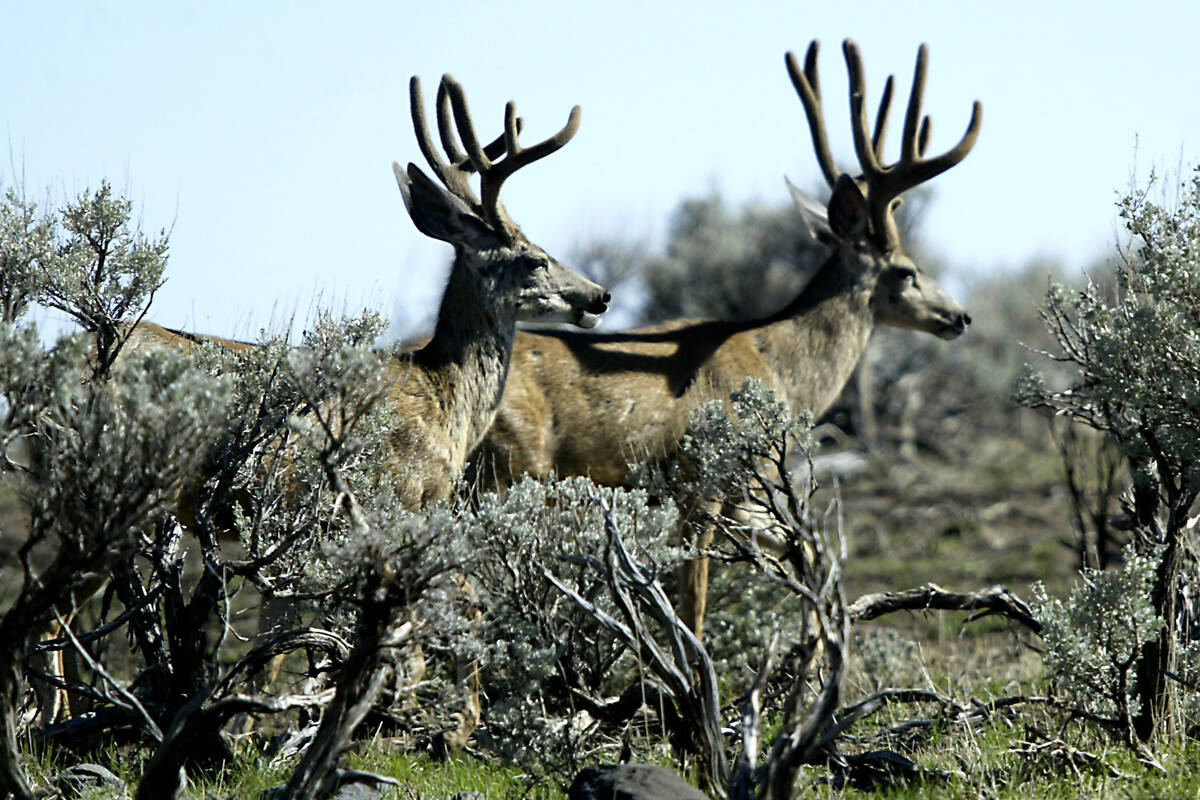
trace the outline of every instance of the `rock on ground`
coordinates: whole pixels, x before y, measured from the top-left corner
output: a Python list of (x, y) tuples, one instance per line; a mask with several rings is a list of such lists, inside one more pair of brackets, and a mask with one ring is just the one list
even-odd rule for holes
[(672, 770), (656, 765), (622, 764), (586, 768), (577, 775), (568, 793), (569, 800), (710, 800), (706, 795), (686, 782)]

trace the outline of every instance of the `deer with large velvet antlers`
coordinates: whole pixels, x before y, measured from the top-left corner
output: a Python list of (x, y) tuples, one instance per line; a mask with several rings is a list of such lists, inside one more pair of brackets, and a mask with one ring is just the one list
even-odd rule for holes
[[(581, 110), (574, 106), (563, 129), (529, 148), (518, 144), (519, 123), (513, 102), (506, 104), (503, 135), (484, 147), (475, 133), (462, 87), (448, 75), (442, 77), (436, 100), (437, 123), (445, 160), (438, 154), (430, 137), (419, 80), (414, 76), (410, 83), (411, 111), (418, 144), (429, 165), (444, 187), (439, 187), (414, 164), (392, 166), (410, 216), (421, 233), (454, 244), (455, 257), (431, 341), (401, 361), (385, 403), (396, 422), (391, 435), (392, 455), (403, 502), (415, 509), (448, 496), (470, 455), (491, 425), (505, 383), (517, 320), (565, 321), (587, 329), (596, 326), (610, 299), (607, 291), (550, 257), (544, 250), (531, 242), (510, 218), (498, 198), (503, 184), (515, 171), (560, 149), (577, 132)], [(469, 182), (472, 172), (480, 175), (480, 194), (477, 198)]]
[[(522, 124), (511, 101), (506, 105), (503, 134), (484, 147), (476, 134), (463, 89), (450, 75), (442, 76), (435, 102), (438, 136), (445, 155), (439, 154), (430, 133), (420, 81), (415, 75), (410, 82), (410, 108), (418, 146), (441, 186), (413, 163), (392, 166), (409, 215), (422, 234), (453, 244), (455, 256), (432, 335), (420, 349), (397, 357), (390, 367), (392, 380), (384, 401), (392, 421), (388, 463), (403, 504), (414, 510), (446, 497), (492, 422), (507, 375), (516, 321), (568, 322), (582, 328), (596, 327), (611, 298), (606, 290), (554, 259), (525, 236), (500, 203), (500, 189), (513, 172), (561, 149), (578, 131), (581, 110), (574, 106), (564, 127), (552, 136), (527, 148), (517, 143)], [(175, 346), (187, 349), (201, 341), (237, 350), (255, 346), (248, 343), (179, 331), (142, 321), (129, 332), (127, 350)], [(477, 197), (469, 181), (478, 172), (480, 191)]]
[[(503, 133), (487, 145), (479, 143), (462, 87), (448, 74), (440, 82), (435, 102), (437, 126), (444, 156), (438, 153), (430, 133), (419, 78), (410, 79), (411, 114), (418, 145), (440, 186), (413, 163), (392, 165), (408, 213), (421, 233), (453, 244), (455, 255), (432, 337), (420, 350), (397, 356), (388, 367), (390, 382), (383, 400), (391, 421), (385, 467), (400, 500), (409, 509), (418, 510), (450, 495), (469, 457), (491, 424), (505, 383), (517, 321), (563, 321), (584, 328), (596, 327), (611, 298), (606, 290), (556, 260), (527, 238), (500, 203), (500, 188), (514, 172), (561, 149), (578, 131), (581, 110), (574, 106), (563, 129), (528, 148), (517, 141), (522, 124), (511, 101), (506, 105)], [(150, 322), (138, 322), (125, 330), (122, 359), (136, 351), (172, 347), (189, 350), (198, 343), (212, 343), (238, 352), (256, 346), (250, 343), (165, 328)], [(192, 504), (185, 491), (175, 512), (184, 528), (193, 528)], [(32, 456), (23, 449), (12, 448), (4, 455), (19, 466), (29, 466)], [(278, 605), (268, 603), (259, 627), (264, 632), (281, 613)], [(100, 584), (83, 588), (78, 596), (91, 596)], [(479, 174), (479, 196), (472, 190), (471, 177)], [(460, 738), (465, 738), (473, 721), (468, 719)], [(69, 620), (75, 610), (62, 610)]]
[[(693, 410), (711, 398), (725, 399), (749, 377), (755, 377), (786, 399), (793, 410), (809, 409), (818, 418), (834, 402), (857, 365), (877, 324), (913, 329), (951, 340), (961, 335), (970, 323), (969, 314), (905, 254), (894, 216), (904, 192), (939, 175), (964, 159), (975, 143), (981, 122), (981, 105), (976, 101), (969, 125), (958, 144), (940, 156), (924, 158), (931, 125), (921, 110), (927, 67), (927, 47), (919, 48), (898, 161), (885, 166), (882, 156), (894, 81), (888, 77), (873, 133), (868, 129), (862, 61), (857, 46), (847, 39), (844, 51), (849, 73), (853, 141), (862, 174), (852, 178), (835, 164), (829, 145), (819, 87), (816, 41), (809, 46), (803, 70), (792, 53), (786, 54), (786, 67), (804, 108), (818, 164), (832, 192), (826, 207), (808, 198), (789, 185), (805, 226), (830, 254), (800, 294), (771, 317), (749, 321), (681, 319), (626, 332), (590, 335), (562, 331), (520, 332), (516, 338), (509, 379), (496, 420), (479, 453), (483, 481), (503, 485), (521, 475), (585, 475), (610, 486), (626, 481), (630, 463), (675, 456)], [(681, 611), (692, 630), (701, 633), (707, 583), (707, 561), (700, 555), (685, 566), (681, 578)], [(710, 544), (711, 526), (692, 525), (690, 534), (701, 549)]]

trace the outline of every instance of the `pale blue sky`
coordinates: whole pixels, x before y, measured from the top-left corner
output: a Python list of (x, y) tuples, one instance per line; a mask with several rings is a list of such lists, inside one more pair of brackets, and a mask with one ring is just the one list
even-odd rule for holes
[(405, 215), (389, 163), (420, 160), (407, 113), (407, 78), (420, 74), (430, 101), (440, 73), (450, 72), (463, 83), (482, 136), (500, 132), (504, 101), (514, 98), (531, 140), (560, 128), (572, 104), (583, 106), (582, 130), (565, 149), (511, 179), (504, 204), (530, 237), (561, 257), (578, 241), (609, 235), (659, 239), (677, 201), (716, 189), (732, 202), (785, 202), (784, 174), (809, 187), (818, 177), (800, 105), (783, 68), (783, 54), (821, 39), (823, 91), (836, 155), (852, 167), (840, 39), (851, 35), (863, 49), (872, 108), (887, 73), (896, 73), (905, 94), (919, 42), (932, 47), (925, 109), (934, 116), (933, 150), (951, 147), (966, 126), (972, 100), (981, 99), (985, 112), (979, 144), (964, 163), (938, 179), (923, 234), (955, 271), (979, 274), (1047, 255), (1079, 268), (1110, 250), (1116, 228), (1114, 198), (1133, 176), (1199, 163), (1200, 4), (1089, 2), (689, 2), (435, 2), (422, 3), (78, 2), (4, 2), (4, 88), (0, 94), (0, 125), (11, 155), (0, 164), (4, 184), (22, 181), (32, 195), (70, 196), (106, 176), (135, 201), (147, 229), (173, 225), (169, 278), (150, 316), (158, 322), (221, 335), (252, 336), (274, 317), (308, 310), (316, 299), (341, 306), (375, 305), (410, 328), (433, 313), (451, 248), (421, 237)]

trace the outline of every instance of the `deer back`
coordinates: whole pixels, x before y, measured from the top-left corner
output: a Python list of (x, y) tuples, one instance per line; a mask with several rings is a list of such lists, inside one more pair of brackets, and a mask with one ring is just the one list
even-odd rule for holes
[(954, 148), (934, 158), (925, 158), (931, 123), (921, 113), (928, 54), (925, 45), (919, 49), (899, 161), (885, 166), (882, 157), (893, 83), (889, 76), (874, 131), (868, 131), (862, 63), (856, 45), (847, 39), (844, 48), (850, 79), (852, 130), (862, 173), (853, 177), (839, 169), (831, 156), (820, 97), (816, 41), (810, 45), (803, 70), (790, 52), (786, 58), (788, 72), (805, 109), (818, 164), (832, 191), (827, 204), (812, 200), (791, 188), (803, 225), (830, 253), (805, 290), (773, 317), (747, 322), (679, 320), (617, 334), (587, 335), (562, 332), (517, 333), (509, 380), (496, 421), (479, 453), (485, 481), (502, 485), (525, 472), (541, 477), (550, 473), (587, 475), (606, 484), (623, 483), (630, 463), (674, 454), (694, 408), (712, 398), (724, 399), (748, 377), (755, 377), (787, 398), (793, 410), (809, 409), (818, 417), (836, 398), (858, 362), (876, 323), (916, 329), (951, 340), (970, 324), (970, 315), (905, 254), (894, 216), (903, 192), (958, 164), (972, 148), (982, 119), (978, 102), (966, 133)]

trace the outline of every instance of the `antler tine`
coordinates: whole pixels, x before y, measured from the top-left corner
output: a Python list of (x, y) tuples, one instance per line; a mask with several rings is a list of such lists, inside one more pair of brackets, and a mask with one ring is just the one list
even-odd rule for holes
[(510, 224), (499, 200), (500, 191), (505, 180), (517, 170), (551, 154), (563, 147), (578, 131), (582, 112), (578, 105), (573, 107), (563, 128), (548, 138), (529, 147), (523, 148), (517, 143), (517, 136), (520, 130), (519, 120), (516, 116), (514, 103), (510, 101), (506, 106), (504, 139), (507, 153), (503, 159), (489, 164), (486, 170), (481, 169), (481, 190), (483, 211), (493, 223)]
[(917, 153), (918, 123), (922, 121), (921, 105), (922, 105), (927, 72), (928, 52), (928, 46), (923, 43), (919, 47), (915, 65), (909, 101), (906, 111), (900, 163), (913, 163), (918, 157)]
[(515, 154), (519, 152), (517, 119), (515, 111), (515, 102), (510, 100), (506, 103), (503, 136), (506, 151), (511, 154)]
[(843, 49), (849, 75), (852, 134), (855, 150), (869, 188), (885, 173), (873, 143), (868, 137), (868, 125), (865, 104), (866, 93), (864, 71), (861, 56), (855, 42), (847, 38), (843, 43)]
[(459, 136), (466, 151), (466, 155), (476, 171), (483, 175), (492, 167), (492, 159), (487, 156), (476, 135), (463, 89), (450, 75), (444, 75), (442, 85), (446, 89)]
[[(439, 86), (437, 102), (439, 131), (443, 145), (454, 167), (469, 173), (474, 171), (474, 166), (468, 155), (459, 151), (453, 135), (451, 123), (452, 115), (449, 96), (445, 80)], [(502, 134), (483, 147), (483, 151), (488, 158), (493, 160), (502, 156), (505, 151), (505, 141)], [(523, 124), (523, 120), (517, 120), (518, 131)], [(450, 80), (456, 84), (451, 76)]]
[[(967, 129), (956, 146), (934, 158), (925, 158), (931, 132), (931, 121), (921, 110), (927, 72), (928, 47), (922, 43), (918, 51), (911, 89), (905, 117), (900, 159), (887, 167), (882, 164), (883, 133), (886, 129), (886, 119), (877, 120), (876, 136), (869, 143), (866, 136), (865, 85), (861, 56), (854, 42), (848, 39), (843, 44), (850, 80), (852, 127), (855, 149), (859, 159), (876, 228), (880, 231), (890, 228), (887, 218), (895, 200), (905, 191), (929, 180), (963, 160), (974, 146), (981, 124), (981, 104), (976, 100)], [(885, 117), (890, 106), (891, 82), (890, 77), (880, 109), (881, 117)]]
[(452, 138), (447, 135), (448, 120), (443, 113), (443, 87), (439, 86), (437, 102), (438, 125), (441, 142), (450, 160), (445, 162), (434, 148), (428, 126), (423, 95), (419, 78), (414, 75), (410, 80), (410, 108), (419, 148), (435, 174), (452, 194), (473, 208), (479, 206), (468, 180), (469, 170), (462, 170), (466, 158), (458, 149)]
[(436, 109), (439, 135), (443, 148), (452, 164), (458, 166), (467, 160), (467, 155), (460, 150), (454, 135), (454, 127), (452, 123), (451, 104), (449, 93), (449, 84), (454, 83), (453, 77), (445, 74), (439, 84), (436, 101)]
[[(415, 75), (410, 83), (412, 113), (419, 146), (430, 166), (447, 188), (498, 231), (510, 233), (514, 227), (499, 204), (499, 191), (505, 179), (518, 169), (558, 150), (577, 133), (581, 111), (577, 105), (572, 109), (566, 125), (555, 135), (529, 148), (520, 148), (517, 139), (523, 127), (523, 120), (516, 116), (514, 104), (510, 101), (506, 106), (504, 133), (482, 147), (475, 131), (463, 88), (453, 77), (447, 74), (442, 77), (436, 101), (439, 136), (449, 161), (443, 161), (432, 145), (419, 80)], [(469, 177), (474, 171), (480, 174), (482, 201), (477, 199), (469, 184)]]
[[(486, 156), (493, 161), (503, 156), (507, 148), (507, 132), (501, 134), (495, 139), (483, 148)], [(524, 124), (523, 118), (517, 117), (515, 120), (515, 133), (518, 134), (523, 130)], [(469, 160), (463, 167), (466, 168), (471, 167)]]
[[(505, 134), (501, 133), (496, 139), (484, 146), (483, 150), (485, 154), (490, 160), (494, 161), (504, 155), (506, 151), (506, 143)], [(459, 166), (460, 169), (469, 174), (474, 173), (475, 169), (469, 158), (464, 156), (464, 160)], [(523, 128), (524, 123), (523, 118), (517, 118), (516, 122), (518, 134)]]
[(438, 178), (446, 182), (446, 173), (450, 165), (443, 162), (432, 145), (429, 132), (425, 111), (423, 94), (419, 77), (414, 75), (410, 79), (410, 111), (419, 148), (427, 162)]
[(841, 173), (832, 156), (825, 126), (820, 94), (817, 61), (819, 45), (815, 39), (810, 44), (806, 53), (805, 65), (802, 71), (794, 54), (790, 51), (785, 54), (785, 63), (792, 82), (805, 110), (815, 153), (820, 168), (828, 184), (832, 189)]
[(917, 152), (918, 156), (924, 157), (926, 151), (930, 140), (932, 123), (930, 116), (925, 116), (922, 121), (921, 129), (919, 134)]
[(931, 131), (931, 119), (920, 115), (927, 70), (928, 46), (923, 44), (919, 47), (908, 108), (906, 112), (904, 141), (900, 161), (891, 168), (887, 189), (891, 196), (895, 196), (940, 174), (962, 161), (974, 146), (981, 126), (982, 107), (978, 101), (973, 102), (972, 114), (966, 130), (960, 140), (954, 147), (938, 156), (928, 159), (924, 157)]
[(882, 160), (890, 113), (890, 108), (894, 86), (894, 76), (888, 75), (876, 117), (876, 123), (874, 133), (872, 137), (872, 147), (878, 159)]

